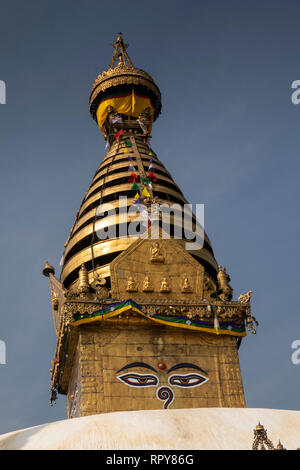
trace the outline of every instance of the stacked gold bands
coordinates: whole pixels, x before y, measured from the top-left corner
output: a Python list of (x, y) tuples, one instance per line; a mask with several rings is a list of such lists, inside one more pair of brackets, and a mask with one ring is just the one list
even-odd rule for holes
[[(149, 148), (142, 136), (130, 137), (136, 144), (128, 149), (130, 153), (124, 153), (126, 147), (124, 141), (114, 142), (104, 158), (96, 173), (79, 209), (72, 232), (65, 246), (64, 259), (61, 276), (61, 280), (67, 288), (76, 289), (78, 281), (78, 271), (84, 262), (89, 271), (90, 281), (94, 280), (91, 263), (92, 257), (91, 242), (93, 246), (95, 269), (100, 276), (110, 278), (109, 264), (118, 254), (129, 247), (137, 239), (133, 238), (115, 238), (103, 240), (99, 240), (95, 231), (103, 226), (104, 222), (100, 220), (95, 220), (96, 211), (102, 199), (102, 204), (111, 204), (118, 209), (120, 196), (127, 195), (127, 209), (132, 205), (135, 194), (131, 189), (132, 184), (128, 182), (129, 173), (128, 168), (128, 157), (132, 158), (132, 162), (136, 166), (136, 157), (135, 152), (139, 152), (139, 158), (146, 172), (152, 158), (152, 164), (157, 170), (157, 182), (153, 184), (153, 195), (159, 197), (160, 202), (169, 205), (175, 203), (183, 206), (187, 201), (167, 170), (155, 154), (149, 156)], [(195, 255), (196, 259), (210, 267), (214, 273), (217, 269), (217, 264), (214, 257), (209, 238), (205, 234), (205, 246), (200, 250), (191, 251), (190, 254)], [(117, 214), (117, 223), (124, 223), (128, 221), (126, 214), (121, 217)], [(107, 220), (109, 225), (115, 223), (113, 218)]]

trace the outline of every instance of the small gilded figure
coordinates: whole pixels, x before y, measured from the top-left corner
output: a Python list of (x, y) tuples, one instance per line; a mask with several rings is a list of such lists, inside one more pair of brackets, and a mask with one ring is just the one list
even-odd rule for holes
[(164, 263), (164, 257), (161, 252), (158, 242), (156, 242), (152, 245), (151, 250), (151, 254), (150, 261), (154, 263)]
[(136, 292), (137, 290), (136, 284), (134, 278), (131, 276), (129, 276), (127, 280), (127, 286), (126, 291), (129, 292)]
[(186, 274), (185, 273), (183, 277), (182, 288), (182, 292), (184, 293), (188, 293), (192, 292), (191, 286), (188, 278)]
[(144, 280), (143, 287), (143, 291), (146, 292), (153, 292), (153, 287), (149, 276), (146, 276)]
[(161, 281), (161, 283), (160, 292), (166, 293), (171, 291), (168, 281), (166, 277), (163, 277)]

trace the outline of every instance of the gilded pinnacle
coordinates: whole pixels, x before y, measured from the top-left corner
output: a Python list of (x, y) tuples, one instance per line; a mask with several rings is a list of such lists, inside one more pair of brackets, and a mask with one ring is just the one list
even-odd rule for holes
[(48, 261), (46, 261), (42, 271), (42, 274), (47, 277), (49, 277), (50, 273), (54, 275), (55, 274), (55, 270), (54, 267), (49, 264)]
[(133, 64), (126, 50), (128, 46), (127, 42), (124, 44), (123, 40), (122, 33), (120, 32), (115, 43), (111, 44), (115, 48), (112, 59), (110, 64), (109, 69), (113, 69), (116, 58), (117, 57), (119, 58), (119, 62), (116, 66), (126, 66), (126, 62), (127, 60), (129, 66), (133, 68)]

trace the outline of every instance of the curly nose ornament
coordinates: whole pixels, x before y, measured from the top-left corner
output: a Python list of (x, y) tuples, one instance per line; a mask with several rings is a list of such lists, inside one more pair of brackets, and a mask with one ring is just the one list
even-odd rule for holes
[(158, 389), (157, 390), (156, 395), (159, 400), (164, 401), (164, 408), (167, 409), (174, 399), (174, 394), (171, 388), (164, 386), (163, 386)]

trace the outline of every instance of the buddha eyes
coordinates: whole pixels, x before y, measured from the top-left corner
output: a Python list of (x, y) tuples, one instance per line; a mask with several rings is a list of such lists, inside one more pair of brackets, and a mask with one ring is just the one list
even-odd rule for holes
[(153, 375), (149, 374), (125, 373), (117, 377), (119, 380), (127, 385), (131, 386), (140, 387), (149, 387), (158, 385), (159, 381), (157, 377)]
[(189, 388), (201, 385), (208, 381), (209, 379), (199, 374), (188, 374), (186, 375), (174, 375), (170, 376), (168, 380), (170, 385), (176, 386), (179, 387), (189, 387)]
[[(120, 381), (129, 386), (136, 387), (153, 387), (158, 386), (159, 380), (157, 376), (150, 374), (125, 373), (116, 377), (120, 380)], [(194, 387), (199, 386), (207, 382), (209, 379), (206, 377), (196, 373), (192, 373), (184, 375), (176, 374), (169, 376), (168, 381), (169, 385), (179, 387), (186, 388), (190, 388)]]

